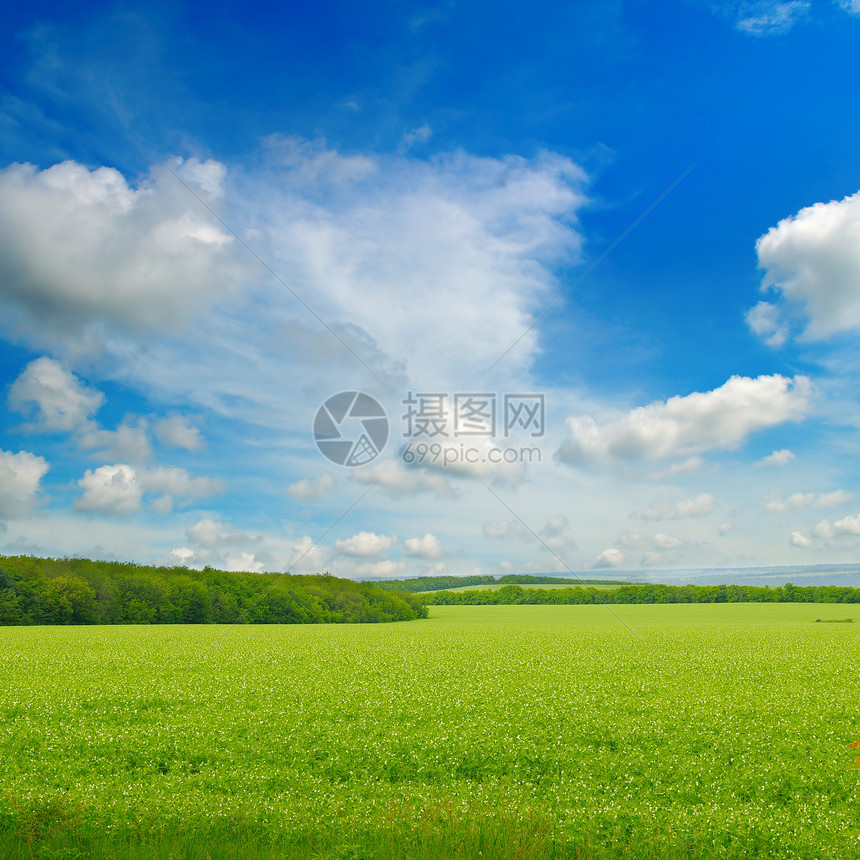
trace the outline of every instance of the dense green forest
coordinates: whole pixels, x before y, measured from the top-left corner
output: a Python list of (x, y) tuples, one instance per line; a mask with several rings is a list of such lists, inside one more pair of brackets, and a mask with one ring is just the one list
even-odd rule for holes
[(566, 578), (520, 574), (509, 574), (499, 577), (489, 575), (447, 576), (418, 577), (409, 579), (374, 582), (378, 587), (391, 591), (426, 592), (476, 585), (517, 584), (568, 584), (573, 586), (592, 585), (613, 585), (618, 584), (617, 580)]
[(47, 559), (24, 556), (0, 556), (0, 625), (69, 624), (258, 623), (329, 623), (398, 621), (426, 617), (427, 611), (417, 596), (408, 593), (385, 591), (373, 585), (324, 575), (301, 576), (273, 573), (263, 574), (226, 572), (206, 567), (201, 571), (180, 567), (167, 568), (80, 559)]
[(658, 584), (629, 585), (609, 590), (581, 587), (565, 589), (525, 589), (513, 584), (497, 590), (438, 591), (421, 596), (427, 605), (541, 605), (695, 603), (780, 602), (813, 603), (860, 603), (860, 588), (836, 586), (795, 586), (791, 584), (776, 587), (736, 585), (697, 586), (693, 585), (673, 586)]

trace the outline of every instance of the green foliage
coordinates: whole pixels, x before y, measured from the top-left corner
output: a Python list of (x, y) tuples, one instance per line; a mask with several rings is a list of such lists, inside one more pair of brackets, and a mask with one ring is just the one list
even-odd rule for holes
[(0, 625), (273, 623), (338, 623), (398, 621), (426, 617), (427, 611), (419, 597), (411, 594), (385, 591), (373, 585), (322, 575), (304, 576), (223, 572), (207, 567), (202, 572), (179, 567), (165, 568), (78, 559), (45, 559), (22, 556), (0, 558)]
[(547, 590), (543, 589), (524, 589), (516, 585), (508, 585), (496, 590), (440, 591), (422, 595), (423, 601), (428, 605), (567, 605), (612, 604), (720, 603), (860, 603), (860, 588), (836, 586), (796, 586), (789, 584), (780, 587), (735, 585), (695, 586), (672, 586), (659, 584), (626, 585), (610, 590), (582, 587)]
[(389, 580), (372, 583), (378, 587), (387, 590), (414, 592), (426, 592), (459, 588), (476, 585), (517, 584), (545, 584), (562, 585), (566, 584), (578, 586), (587, 585), (618, 585), (618, 580), (567, 578), (521, 574), (508, 574), (498, 578), (492, 575), (444, 576), (419, 577), (400, 580)]

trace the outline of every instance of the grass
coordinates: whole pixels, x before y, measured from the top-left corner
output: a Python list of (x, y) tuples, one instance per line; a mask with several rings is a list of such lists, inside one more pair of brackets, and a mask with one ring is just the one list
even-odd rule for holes
[(734, 605), (433, 607), (427, 621), (368, 626), (0, 628), (0, 858), (154, 857), (173, 858), (618, 858), (685, 857), (854, 858), (860, 856), (860, 768), (854, 766), (860, 732), (856, 667), (860, 661), (860, 625), (809, 623), (845, 609), (820, 605), (740, 604)]

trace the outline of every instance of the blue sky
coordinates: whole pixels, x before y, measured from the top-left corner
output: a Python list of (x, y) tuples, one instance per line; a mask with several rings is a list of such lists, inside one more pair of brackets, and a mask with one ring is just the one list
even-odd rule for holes
[[(480, 572), (659, 569), (855, 562), (860, 541), (858, 334), (860, 327), (860, 50), (858, 2), (687, 2), (666, 3), (391, 4), (23, 5), (0, 10), (0, 411), (0, 551), (304, 572), (323, 569), (354, 577)], [(329, 395), (365, 391), (386, 409), (390, 430), (385, 449), (357, 467), (330, 462), (314, 444), (314, 416)], [(487, 402), (504, 412), (505, 395), (541, 395), (546, 408), (542, 428), (491, 426)], [(409, 394), (437, 396), (445, 417), (435, 437), (409, 437), (404, 417)], [(453, 413), (468, 394), (487, 397), (472, 435), (455, 432)], [(359, 439), (363, 421), (352, 417), (340, 428), (348, 442)]]

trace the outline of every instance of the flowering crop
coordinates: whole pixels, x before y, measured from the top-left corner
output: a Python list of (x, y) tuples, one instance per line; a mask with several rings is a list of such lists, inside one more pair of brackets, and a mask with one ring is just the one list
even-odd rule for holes
[(858, 747), (860, 626), (809, 624), (820, 607), (745, 604), (712, 606), (524, 607), (432, 607), (429, 620), (387, 625), (314, 626), (1, 628), (0, 641), (0, 856), (4, 835), (46, 845), (66, 828), (79, 842), (96, 833), (121, 845), (133, 840), (197, 838), (211, 843), (235, 832), (274, 842), (317, 845), (317, 856), (382, 856), (360, 847), (382, 832), (409, 851), (433, 838), (458, 847), (438, 856), (470, 856), (469, 845), (482, 846), (483, 856), (574, 856), (572, 846), (589, 844), (593, 856), (802, 857), (859, 857), (858, 775), (846, 746)]

